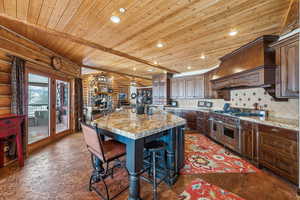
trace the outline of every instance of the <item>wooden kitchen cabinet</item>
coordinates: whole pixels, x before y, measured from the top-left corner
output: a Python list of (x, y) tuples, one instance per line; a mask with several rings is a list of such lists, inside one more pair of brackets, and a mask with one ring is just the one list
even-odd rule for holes
[(171, 98), (174, 99), (178, 98), (178, 80), (176, 79), (172, 79), (170, 80), (171, 88)]
[(193, 76), (182, 78), (173, 78), (171, 81), (171, 98), (174, 99), (187, 99), (200, 98), (204, 98), (204, 91), (205, 87), (204, 84), (205, 84), (203, 75), (199, 75), (201, 76)]
[(242, 143), (242, 155), (251, 161), (255, 162), (256, 163), (258, 162), (257, 139), (258, 135), (257, 124), (247, 121), (241, 121)]
[(212, 84), (211, 80), (212, 80), (216, 71), (217, 70), (213, 70), (208, 72), (203, 75), (204, 81), (204, 98), (211, 99), (217, 98), (217, 94), (216, 90), (213, 90)]
[(158, 75), (153, 75), (152, 79), (152, 83), (153, 89), (152, 87), (153, 95), (152, 93), (153, 100), (153, 104), (156, 105), (166, 105), (168, 102), (170, 95), (170, 74), (156, 74)]
[(209, 117), (209, 113), (198, 111), (197, 112), (197, 122), (196, 120), (197, 125), (196, 128), (197, 126), (197, 131), (199, 131), (199, 132), (208, 136), (209, 136), (210, 131), (209, 120), (208, 121)]
[(299, 33), (279, 41), (271, 45), (271, 47), (275, 48), (276, 52), (276, 63), (277, 67), (276, 74), (276, 98), (299, 98)]
[(185, 98), (185, 79), (183, 78), (179, 78), (177, 81), (178, 90), (177, 93), (178, 98)]
[(205, 93), (204, 88), (205, 88), (204, 75), (200, 75), (202, 76), (196, 76), (194, 80), (194, 86), (195, 90), (194, 91), (194, 97), (197, 98), (204, 98), (204, 91)]
[(258, 125), (259, 137), (259, 142), (258, 146), (259, 152), (259, 165), (266, 167), (270, 169), (274, 172), (286, 178), (295, 183), (298, 183), (298, 169), (299, 171), (298, 162), (299, 164), (298, 155), (298, 132), (290, 130), (269, 126), (262, 125)]
[(186, 78), (185, 81), (185, 98), (189, 99), (190, 98), (194, 98), (195, 96), (195, 79), (193, 78)]
[(181, 117), (185, 119), (186, 119), (187, 123), (187, 127), (191, 130), (196, 130), (197, 128), (197, 112), (195, 111), (186, 110), (182, 110), (181, 113)]

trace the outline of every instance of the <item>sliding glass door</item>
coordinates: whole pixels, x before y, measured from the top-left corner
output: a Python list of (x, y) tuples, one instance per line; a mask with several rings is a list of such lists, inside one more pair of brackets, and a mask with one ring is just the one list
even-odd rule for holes
[(28, 143), (31, 144), (46, 138), (49, 137), (50, 121), (49, 103), (50, 81), (49, 77), (39, 75), (30, 73), (28, 75)]
[(29, 70), (27, 74), (28, 113), (27, 111), (28, 119), (28, 145), (39, 143), (44, 144), (43, 141), (47, 143), (47, 140), (51, 140), (51, 139), (70, 131), (70, 83), (66, 80), (53, 76), (42, 73)]
[(69, 86), (69, 82), (58, 80), (56, 80), (56, 133), (60, 133), (69, 129)]

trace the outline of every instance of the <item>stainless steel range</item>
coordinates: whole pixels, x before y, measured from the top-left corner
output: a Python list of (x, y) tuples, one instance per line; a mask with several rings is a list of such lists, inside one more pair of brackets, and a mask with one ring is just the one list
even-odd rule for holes
[(217, 141), (223, 144), (229, 148), (239, 153), (241, 153), (242, 149), (241, 144), (242, 137), (241, 139), (241, 132), (240, 119), (237, 117), (232, 116), (229, 114), (212, 112), (209, 119), (210, 121), (210, 125), (211, 129), (210, 132), (210, 136)]

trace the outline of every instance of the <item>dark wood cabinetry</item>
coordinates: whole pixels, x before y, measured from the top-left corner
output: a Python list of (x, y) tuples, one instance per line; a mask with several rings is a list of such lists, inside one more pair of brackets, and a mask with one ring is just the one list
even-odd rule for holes
[(197, 128), (197, 113), (196, 111), (182, 110), (181, 113), (181, 117), (185, 119), (186, 119), (187, 123), (187, 127), (192, 130), (196, 130)]
[(202, 75), (200, 76), (193, 76), (182, 78), (175, 78), (171, 79), (171, 98), (174, 99), (185, 99), (200, 98), (204, 98), (204, 87), (205, 89), (204, 82), (204, 76)]
[(187, 123), (186, 125), (188, 129), (192, 130), (196, 130), (200, 132), (201, 133), (208, 135), (209, 133), (209, 125), (208, 123), (209, 113), (205, 112), (191, 110), (177, 109), (167, 109), (167, 112), (174, 114), (185, 119), (186, 119)]
[(170, 74), (157, 74), (159, 75), (154, 75), (152, 78), (152, 86), (153, 86), (152, 90), (153, 104), (156, 105), (166, 105), (168, 102), (170, 95)]
[(259, 164), (266, 167), (270, 169), (276, 173), (286, 178), (295, 183), (298, 183), (298, 169), (299, 171), (298, 162), (298, 133), (295, 131), (263, 125), (258, 125), (259, 137), (259, 142), (258, 146), (259, 152)]
[(208, 136), (210, 132), (209, 119), (208, 121), (209, 117), (209, 113), (203, 112), (198, 111), (197, 114), (197, 119), (196, 123), (197, 125), (196, 127), (199, 132)]
[(263, 66), (257, 68), (245, 71), (231, 75), (221, 78), (212, 80), (213, 85), (213, 89), (218, 90), (234, 88), (249, 87), (269, 87), (275, 84), (275, 73), (276, 67), (274, 66)]
[(241, 121), (242, 143), (242, 152), (243, 156), (244, 156), (251, 161), (254, 161), (256, 164), (258, 161), (258, 152), (257, 143), (258, 135), (257, 124), (252, 123), (247, 121)]
[(213, 86), (211, 80), (213, 79), (214, 75), (216, 72), (216, 70), (211, 70), (213, 71), (210, 71), (204, 74), (204, 98), (211, 99), (218, 98), (217, 91), (215, 90), (213, 90)]
[(271, 45), (272, 47), (276, 49), (276, 62), (277, 66), (276, 75), (276, 98), (299, 98), (299, 34), (297, 34), (292, 36), (285, 39), (279, 41)]
[(246, 121), (241, 121), (242, 141), (242, 153), (244, 157), (252, 161), (260, 166), (266, 167), (281, 176), (286, 178), (295, 183), (298, 183), (298, 133), (295, 131), (259, 124), (254, 123)]

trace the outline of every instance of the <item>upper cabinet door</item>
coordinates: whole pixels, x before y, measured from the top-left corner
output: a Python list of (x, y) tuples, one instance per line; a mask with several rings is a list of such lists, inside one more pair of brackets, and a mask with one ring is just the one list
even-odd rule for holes
[(181, 79), (183, 78), (177, 80), (178, 91), (177, 95), (178, 93), (178, 98), (185, 98), (185, 79)]
[(178, 96), (178, 80), (176, 79), (171, 79), (171, 97), (172, 99), (176, 99)]
[(166, 89), (167, 85), (167, 81), (165, 77), (166, 76), (161, 75), (160, 77), (159, 88), (159, 98), (163, 99), (166, 98), (167, 98), (167, 93), (166, 95), (167, 90)]
[(298, 41), (297, 43), (293, 43), (286, 46), (281, 49), (282, 58), (281, 65), (281, 74), (282, 80), (281, 78), (282, 90), (282, 94), (283, 96), (298, 97), (299, 93), (299, 50)]
[(276, 63), (278, 67), (276, 75), (276, 97), (281, 98), (299, 98), (299, 43), (298, 34), (297, 34), (287, 38), (279, 41), (272, 45), (276, 50)]
[(186, 98), (194, 98), (195, 96), (195, 79), (193, 78), (187, 78), (185, 81), (185, 94)]
[(152, 90), (153, 90), (152, 92), (153, 98), (159, 98), (160, 93), (159, 90), (160, 85), (160, 81), (159, 77), (155, 76), (153, 78), (153, 86)]
[(199, 98), (204, 98), (204, 76), (202, 75), (203, 76), (199, 76), (195, 77), (194, 83), (195, 85), (195, 92), (194, 97)]

